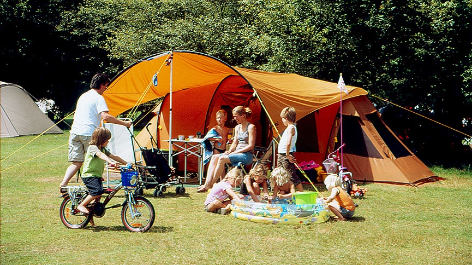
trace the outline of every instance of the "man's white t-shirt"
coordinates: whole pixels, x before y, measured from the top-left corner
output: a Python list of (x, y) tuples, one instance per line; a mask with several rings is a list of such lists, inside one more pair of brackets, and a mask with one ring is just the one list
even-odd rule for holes
[(109, 112), (108, 108), (104, 98), (95, 89), (91, 89), (84, 93), (79, 97), (74, 115), (74, 119), (70, 133), (78, 135), (87, 136), (91, 136), (93, 132), (96, 128), (100, 126), (101, 118), (101, 112)]

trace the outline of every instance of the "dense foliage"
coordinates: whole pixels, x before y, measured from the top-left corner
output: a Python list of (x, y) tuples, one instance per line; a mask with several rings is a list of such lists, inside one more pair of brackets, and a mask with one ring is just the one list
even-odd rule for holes
[[(63, 112), (73, 111), (76, 99), (86, 88), (93, 72), (104, 71), (113, 76), (136, 60), (162, 51), (175, 50), (192, 50), (210, 54), (232, 65), (269, 71), (290, 72), (335, 82), (341, 72), (347, 84), (362, 87), (374, 94), (418, 111), (459, 129), (463, 117), (472, 116), (472, 2), (468, 0), (346, 0), (340, 1), (304, 0), (99, 0), (65, 1), (57, 0), (2, 0), (0, 30), (2, 36), (0, 80), (20, 84), (37, 97), (53, 98)], [(418, 122), (401, 122), (391, 126), (397, 131)], [(372, 98), (380, 107), (386, 103)]]

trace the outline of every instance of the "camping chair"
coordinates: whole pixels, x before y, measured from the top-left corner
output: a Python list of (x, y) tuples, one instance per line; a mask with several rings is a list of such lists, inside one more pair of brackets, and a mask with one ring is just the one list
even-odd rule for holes
[[(254, 146), (253, 159), (253, 161), (250, 168), (253, 169), (256, 165), (261, 164), (259, 163), (266, 164), (273, 163), (275, 160), (275, 153), (276, 155), (275, 149), (277, 145), (275, 141), (273, 140), (272, 140), (267, 148), (265, 147)], [(246, 166), (249, 166), (241, 163), (237, 163), (236, 165), (228, 164), (226, 164), (226, 166), (227, 172), (233, 168), (234, 166), (239, 167), (242, 171), (244, 175), (248, 175), (248, 171), (246, 170)], [(272, 165), (267, 168), (272, 168)]]
[[(257, 145), (254, 149), (253, 158), (253, 163), (251, 168), (253, 168), (257, 165), (261, 163), (263, 164), (267, 164), (272, 163), (275, 161), (275, 156), (276, 152), (275, 150), (277, 146), (276, 141), (272, 140), (267, 148), (261, 147), (257, 147)], [(272, 168), (272, 164), (269, 168)]]

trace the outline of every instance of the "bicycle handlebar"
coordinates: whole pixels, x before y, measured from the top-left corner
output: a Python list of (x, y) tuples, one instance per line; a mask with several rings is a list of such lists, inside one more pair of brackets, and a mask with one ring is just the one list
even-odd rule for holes
[(344, 142), (342, 145), (337, 148), (337, 149), (330, 153), (327, 157), (330, 158), (332, 154), (333, 154), (337, 152), (343, 147), (345, 146)]

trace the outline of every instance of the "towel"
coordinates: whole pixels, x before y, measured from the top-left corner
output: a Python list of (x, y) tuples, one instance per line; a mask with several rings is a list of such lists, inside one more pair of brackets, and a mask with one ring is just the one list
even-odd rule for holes
[(213, 146), (210, 140), (207, 139), (214, 138), (222, 138), (215, 129), (211, 129), (205, 136), (202, 141), (201, 144), (202, 145), (204, 150), (203, 155), (203, 161), (204, 165), (209, 162), (213, 154)]

